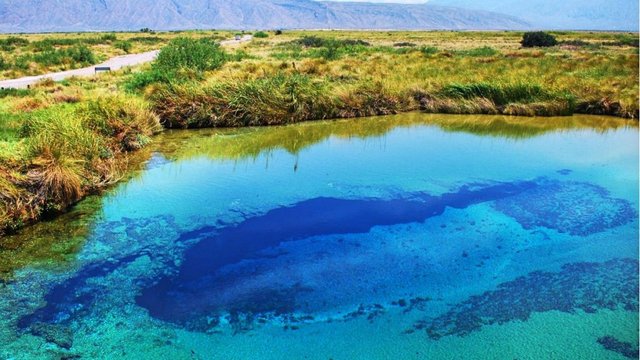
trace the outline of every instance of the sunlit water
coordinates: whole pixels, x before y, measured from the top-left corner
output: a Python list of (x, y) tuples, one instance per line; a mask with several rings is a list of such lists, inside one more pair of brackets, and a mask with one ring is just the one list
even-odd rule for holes
[(144, 169), (102, 198), (89, 198), (60, 219), (25, 229), (21, 234), (1, 239), (0, 330), (0, 358), (272, 359), (617, 359), (638, 357), (638, 128), (618, 119), (589, 117), (534, 119), (407, 114), (395, 116), (258, 129), (185, 131), (163, 134), (153, 145)]

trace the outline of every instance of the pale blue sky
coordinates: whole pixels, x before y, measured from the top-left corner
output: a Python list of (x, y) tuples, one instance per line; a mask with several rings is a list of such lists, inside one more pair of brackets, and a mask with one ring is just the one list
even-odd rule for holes
[(420, 4), (425, 3), (428, 1), (426, 0), (323, 0), (326, 1), (334, 1), (361, 2), (369, 2), (390, 3), (396, 3), (415, 4)]

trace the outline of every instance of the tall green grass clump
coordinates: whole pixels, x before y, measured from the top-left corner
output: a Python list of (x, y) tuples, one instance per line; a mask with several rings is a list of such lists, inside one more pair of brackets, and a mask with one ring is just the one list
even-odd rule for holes
[(129, 54), (132, 48), (132, 43), (129, 41), (118, 41), (114, 43), (114, 47), (124, 51), (125, 53)]
[(571, 115), (574, 111), (576, 106), (576, 100), (574, 96), (567, 92), (550, 91), (537, 84), (524, 83), (508, 84), (497, 84), (484, 82), (463, 84), (455, 83), (444, 86), (438, 93), (436, 98), (425, 101), (425, 109), (434, 112), (457, 113), (478, 113), (535, 116)]
[(9, 37), (4, 39), (0, 39), (0, 49), (7, 52), (15, 50), (16, 47), (21, 47), (29, 45), (29, 41), (26, 39), (18, 37), (12, 36)]
[(178, 82), (191, 79), (202, 79), (205, 72), (220, 68), (227, 60), (227, 56), (223, 49), (216, 42), (211, 39), (205, 38), (200, 39), (182, 38), (178, 38), (173, 40), (166, 46), (161, 49), (156, 60), (151, 65), (151, 69), (146, 71), (135, 73), (125, 84), (125, 88), (130, 91), (135, 91), (143, 88), (153, 83), (167, 83)]
[(181, 86), (165, 86), (152, 95), (153, 109), (160, 117), (165, 127), (173, 128), (220, 127), (230, 127), (285, 124), (314, 119), (322, 119), (331, 117), (333, 104), (325, 82), (315, 80), (304, 74), (278, 74), (277, 75), (241, 82), (228, 82), (207, 87), (203, 87), (193, 84), (185, 84)]
[(0, 234), (4, 231), (47, 215), (61, 212), (84, 196), (116, 181), (121, 177), (126, 164), (123, 154), (141, 147), (150, 141), (150, 136), (162, 129), (156, 115), (149, 110), (147, 103), (140, 99), (120, 95), (97, 98), (79, 105), (62, 105), (34, 111), (25, 116), (20, 132), (22, 151), (20, 163), (0, 168), (0, 199), (4, 200), (0, 205)]
[(9, 61), (5, 60), (4, 57), (0, 56), (0, 71), (9, 69), (10, 65)]
[(457, 52), (459, 55), (473, 57), (489, 57), (497, 55), (501, 52), (493, 48), (488, 46), (483, 46), (485, 47), (482, 47), (466, 50), (459, 51)]
[(438, 48), (431, 46), (424, 46), (420, 48), (420, 51), (423, 55), (427, 56), (431, 56), (437, 54), (439, 50), (438, 49)]
[(504, 105), (515, 102), (528, 103), (550, 99), (554, 96), (538, 84), (528, 84), (524, 83), (504, 85), (500, 85), (491, 83), (482, 82), (480, 83), (459, 84), (457, 83), (447, 85), (442, 89), (441, 93), (447, 97), (468, 99), (475, 98), (485, 98), (491, 100), (497, 105)]
[(38, 214), (62, 210), (82, 197), (89, 183), (89, 175), (88, 168), (94, 159), (99, 158), (104, 144), (104, 139), (87, 127), (80, 117), (70, 115), (65, 107), (41, 112), (35, 113), (24, 123), (23, 130), (32, 167), (28, 175), (36, 190), (31, 200), (35, 204), (33, 211)]
[(135, 97), (125, 96), (106, 96), (85, 103), (79, 108), (79, 112), (87, 126), (98, 133), (110, 142), (109, 148), (118, 152), (126, 152), (139, 149), (150, 142), (150, 137), (162, 130), (158, 117), (148, 107), (144, 101)]

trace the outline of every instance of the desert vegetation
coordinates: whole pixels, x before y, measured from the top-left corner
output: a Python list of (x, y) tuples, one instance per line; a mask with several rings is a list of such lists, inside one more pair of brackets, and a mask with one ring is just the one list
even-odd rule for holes
[[(232, 127), (287, 124), (310, 120), (369, 116), (411, 111), (438, 113), (550, 116), (580, 113), (609, 115), (638, 119), (638, 34), (570, 32), (549, 32), (558, 42), (552, 46), (523, 47), (524, 32), (404, 32), (292, 31), (255, 33), (252, 42), (232, 47), (220, 47), (216, 41), (233, 36), (233, 32), (201, 31), (168, 33), (151, 31), (131, 33), (18, 35), (0, 36), (0, 77), (7, 78), (91, 64), (114, 55), (162, 49), (156, 61), (138, 68), (103, 74), (95, 78), (72, 78), (61, 82), (43, 81), (27, 89), (0, 89), (0, 231), (10, 231), (37, 219), (60, 213), (86, 195), (100, 191), (120, 179), (135, 162), (132, 156), (164, 128)], [(532, 118), (528, 123), (547, 120)]]

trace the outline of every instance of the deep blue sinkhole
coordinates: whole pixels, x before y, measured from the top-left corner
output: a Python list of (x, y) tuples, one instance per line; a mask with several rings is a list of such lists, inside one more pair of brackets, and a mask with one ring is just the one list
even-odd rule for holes
[[(151, 315), (162, 320), (183, 324), (196, 316), (221, 310), (216, 300), (205, 301), (198, 295), (206, 296), (203, 289), (212, 281), (216, 281), (215, 274), (223, 267), (254, 256), (256, 252), (289, 241), (320, 235), (366, 233), (373, 227), (420, 222), (443, 213), (446, 207), (463, 208), (478, 203), (515, 195), (536, 187), (536, 182), (523, 181), (511, 183), (501, 183), (483, 186), (466, 186), (456, 192), (435, 196), (422, 193), (413, 193), (410, 197), (386, 200), (380, 199), (343, 199), (322, 197), (303, 201), (287, 207), (276, 208), (262, 215), (250, 218), (236, 225), (221, 229), (214, 235), (205, 238), (186, 251), (183, 261), (176, 275), (164, 277), (155, 285), (143, 290), (137, 300), (138, 304), (148, 309)], [(279, 307), (275, 302), (270, 309), (260, 295), (261, 304), (246, 304), (247, 310), (278, 311)]]
[[(307, 285), (298, 283), (284, 284), (276, 288), (266, 287), (220, 300), (220, 289), (234, 286), (252, 275), (221, 271), (226, 267), (259, 257), (262, 250), (273, 248), (285, 242), (326, 235), (368, 233), (372, 227), (420, 222), (443, 213), (447, 207), (461, 209), (482, 202), (493, 201), (496, 208), (513, 217), (525, 227), (544, 226), (557, 231), (582, 234), (571, 230), (583, 228), (589, 233), (596, 232), (631, 221), (637, 214), (631, 204), (620, 199), (612, 199), (605, 190), (591, 184), (567, 182), (539, 178), (534, 181), (521, 181), (505, 183), (469, 184), (456, 191), (437, 196), (419, 192), (392, 199), (365, 198), (361, 199), (345, 199), (322, 197), (301, 201), (290, 206), (275, 208), (261, 215), (249, 217), (237, 224), (220, 226), (205, 226), (193, 231), (182, 233), (176, 241), (191, 241), (196, 243), (186, 251), (180, 266), (142, 290), (136, 299), (137, 304), (147, 309), (153, 317), (187, 327), (211, 314), (227, 312), (236, 314), (285, 313), (301, 310), (295, 300), (299, 294), (315, 291)], [(103, 289), (87, 279), (107, 276), (116, 269), (135, 260), (143, 254), (136, 253), (111, 262), (86, 265), (76, 275), (53, 287), (45, 297), (47, 305), (20, 319), (19, 328), (26, 329), (36, 322), (66, 323), (90, 308)], [(594, 208), (604, 209), (606, 217), (588, 210)]]

